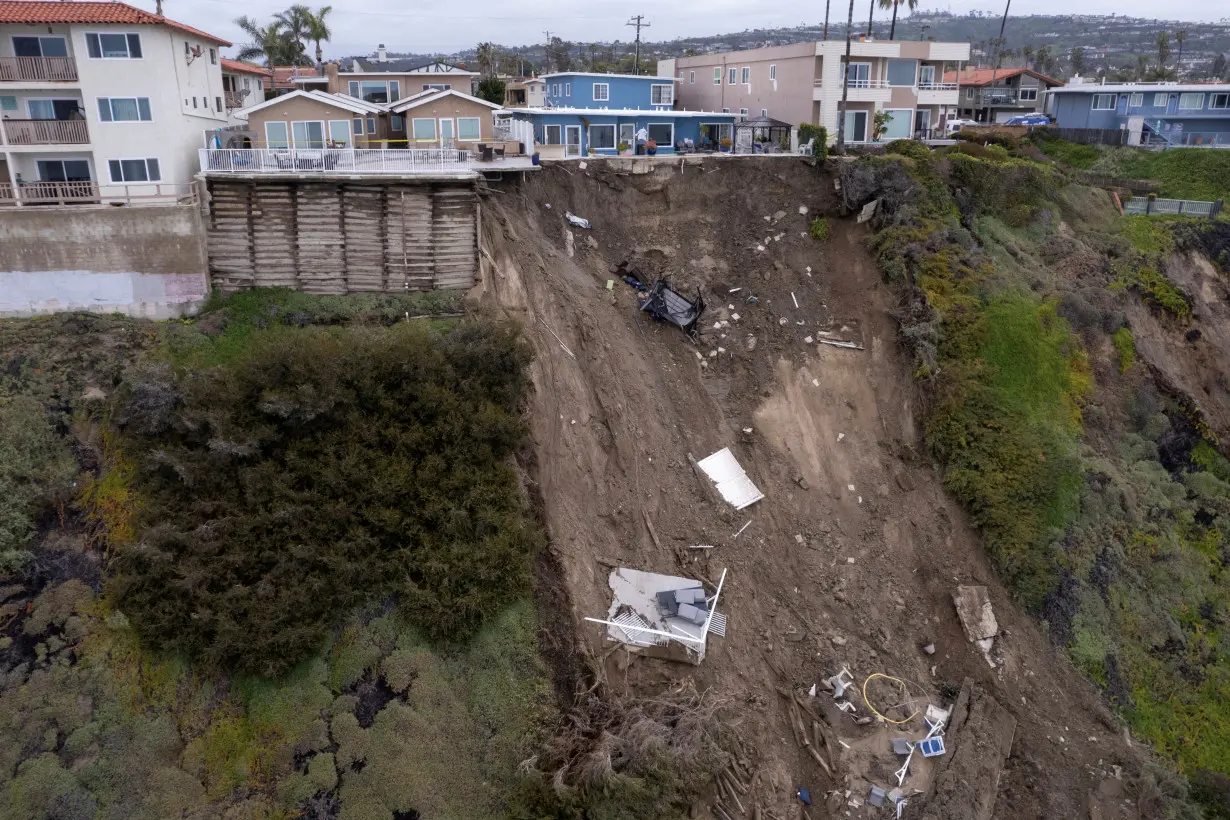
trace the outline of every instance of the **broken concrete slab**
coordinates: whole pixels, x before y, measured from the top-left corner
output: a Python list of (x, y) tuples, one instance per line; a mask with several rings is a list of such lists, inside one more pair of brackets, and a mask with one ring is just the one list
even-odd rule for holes
[(958, 587), (953, 599), (956, 610), (968, 640), (973, 644), (996, 636), (999, 630), (986, 586), (967, 586), (963, 585)]
[[(970, 687), (968, 681), (953, 711), (953, 726), (945, 735), (949, 752), (943, 758), (919, 820), (992, 820), (1000, 777), (1011, 750), (1017, 721), (997, 701), (984, 691)], [(958, 721), (968, 691), (968, 716)]]

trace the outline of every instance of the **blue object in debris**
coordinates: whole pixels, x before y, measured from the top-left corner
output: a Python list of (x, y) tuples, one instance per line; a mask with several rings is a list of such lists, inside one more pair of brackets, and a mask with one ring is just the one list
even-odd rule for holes
[(924, 757), (932, 757), (944, 755), (945, 751), (943, 736), (938, 735), (924, 739), (917, 744), (917, 748), (921, 751)]
[(797, 791), (797, 796), (803, 805), (808, 806), (812, 804), (811, 796), (809, 790), (806, 788), (800, 787)]
[(622, 278), (625, 283), (639, 291), (648, 291), (648, 287), (633, 277), (629, 276), (623, 276)]

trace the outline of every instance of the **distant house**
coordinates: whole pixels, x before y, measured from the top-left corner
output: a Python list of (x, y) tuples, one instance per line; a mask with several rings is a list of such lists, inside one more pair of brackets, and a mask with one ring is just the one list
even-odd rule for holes
[(975, 68), (967, 67), (959, 71), (949, 71), (944, 74), (944, 82), (959, 85), (958, 118), (1001, 123), (1018, 116), (1045, 111), (1048, 90), (1064, 85), (1063, 82), (1027, 68)]
[(1099, 84), (1074, 81), (1068, 85), (1051, 91), (1050, 112), (1059, 128), (1127, 130), (1129, 145), (1182, 146), (1230, 146), (1230, 83), (1149, 83)]
[(319, 91), (297, 89), (244, 109), (238, 113), (247, 117), (248, 127), (260, 148), (380, 148), (389, 137), (389, 117), (385, 108), (341, 95), (333, 95)]
[(470, 149), (479, 141), (493, 140), (493, 111), (499, 110), (500, 106), (456, 90), (435, 91), (430, 89), (390, 104), (390, 139), (400, 146), (399, 140), (406, 140), (410, 148), (452, 142), (457, 148)]
[(545, 105), (545, 81), (539, 78), (512, 79), (506, 82), (504, 103), (505, 107), (541, 107)]
[(388, 58), (385, 46), (380, 45), (374, 58), (353, 58), (340, 64), (330, 63), (325, 65), (325, 83), (318, 86), (309, 81), (313, 86), (329, 93), (344, 94), (378, 104), (389, 104), (422, 91), (441, 91), (454, 90), (470, 94), (479, 75), (458, 66), (438, 61), (425, 63), (420, 60)]
[(229, 115), (234, 111), (263, 101), (265, 89), (272, 86), (272, 71), (267, 68), (223, 57), (221, 60), (223, 96), (226, 110)]
[(566, 72), (543, 75), (541, 79), (546, 83), (545, 102), (546, 107), (600, 108), (657, 110), (673, 108), (675, 99), (675, 82), (673, 78), (647, 75), (633, 75)]
[(317, 69), (311, 66), (272, 66), (272, 87), (280, 93), (301, 88), (305, 79), (319, 77)]

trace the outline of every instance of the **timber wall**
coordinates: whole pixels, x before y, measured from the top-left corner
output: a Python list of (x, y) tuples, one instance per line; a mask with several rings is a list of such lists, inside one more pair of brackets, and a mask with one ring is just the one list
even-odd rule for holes
[(345, 181), (208, 178), (210, 200), (207, 231), (209, 270), (214, 288), (224, 291), (281, 286), (314, 293), (399, 292), (438, 289), (467, 289), (475, 285), (478, 269), (478, 198), (472, 182)]

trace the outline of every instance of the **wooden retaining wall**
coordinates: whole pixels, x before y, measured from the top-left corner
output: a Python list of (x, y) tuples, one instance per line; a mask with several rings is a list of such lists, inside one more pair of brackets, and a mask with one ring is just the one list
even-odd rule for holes
[(210, 202), (207, 223), (207, 248), (210, 278), (215, 289), (232, 291), (253, 287), (290, 287), (311, 293), (392, 292), (469, 288), (475, 283), (478, 270), (478, 199), (472, 182), (345, 181), (211, 178), (207, 180)]

